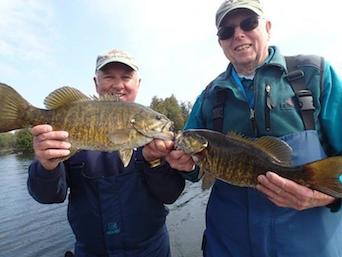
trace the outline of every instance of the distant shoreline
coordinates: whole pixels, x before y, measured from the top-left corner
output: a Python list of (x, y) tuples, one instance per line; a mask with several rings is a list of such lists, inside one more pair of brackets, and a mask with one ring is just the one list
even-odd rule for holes
[(26, 152), (28, 153), (15, 149), (0, 149), (0, 155), (4, 155), (17, 154), (27, 154), (29, 155), (34, 153), (32, 152)]
[(14, 149), (0, 149), (0, 155), (3, 155), (12, 154), (16, 153)]

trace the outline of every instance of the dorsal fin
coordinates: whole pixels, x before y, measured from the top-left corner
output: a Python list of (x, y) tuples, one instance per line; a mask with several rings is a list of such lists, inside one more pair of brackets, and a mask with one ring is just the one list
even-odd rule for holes
[(45, 105), (47, 109), (55, 109), (60, 107), (74, 102), (83, 101), (88, 101), (92, 99), (90, 98), (77, 89), (70, 87), (66, 86), (57, 89), (49, 94), (45, 99), (44, 101), (44, 105)]
[(251, 139), (243, 136), (234, 132), (228, 132), (227, 136), (243, 143), (251, 145), (265, 152), (277, 162), (283, 165), (291, 165), (291, 155), (292, 149), (286, 142), (279, 139), (275, 137), (269, 136), (265, 136), (255, 139)]
[(117, 102), (121, 101), (119, 97), (120, 96), (108, 94), (103, 94), (105, 95), (102, 95), (98, 97), (95, 98), (101, 101), (119, 101)]

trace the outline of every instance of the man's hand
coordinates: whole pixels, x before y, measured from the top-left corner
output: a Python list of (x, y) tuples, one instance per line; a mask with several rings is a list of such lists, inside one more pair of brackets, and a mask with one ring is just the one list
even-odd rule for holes
[(282, 177), (272, 172), (267, 172), (266, 175), (262, 175), (258, 176), (258, 181), (259, 183), (256, 188), (261, 192), (265, 194), (272, 202), (278, 206), (282, 207), (291, 208), (298, 210), (302, 210), (310, 208), (324, 206), (329, 204), (333, 202), (335, 198), (304, 186), (300, 185), (293, 181)]
[(189, 172), (193, 170), (195, 164), (191, 156), (187, 154), (186, 154), (181, 150), (172, 150), (166, 157), (166, 161), (169, 163), (172, 168), (182, 171), (187, 171)]
[(58, 164), (62, 159), (70, 154), (70, 150), (71, 144), (66, 141), (68, 137), (68, 133), (65, 131), (54, 131), (50, 125), (45, 124), (43, 125), (38, 125), (32, 128), (31, 132), (33, 136), (33, 147), (36, 158), (46, 170), (52, 170), (56, 168)]
[(165, 158), (165, 160), (169, 163), (170, 167), (178, 170), (185, 171), (192, 171), (194, 167), (194, 162), (190, 155), (185, 154), (182, 150), (174, 150), (174, 142), (170, 140), (166, 140), (154, 139), (153, 141), (143, 147), (143, 156), (146, 161), (151, 162), (157, 159)]
[(145, 160), (149, 162), (153, 161), (157, 159), (163, 158), (172, 150), (174, 146), (174, 142), (172, 140), (168, 140), (154, 139), (154, 140), (144, 146), (142, 152)]

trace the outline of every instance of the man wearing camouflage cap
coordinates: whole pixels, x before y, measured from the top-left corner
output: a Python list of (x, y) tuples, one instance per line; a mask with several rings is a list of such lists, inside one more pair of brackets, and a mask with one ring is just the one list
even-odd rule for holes
[[(329, 63), (318, 57), (308, 56), (299, 56), (293, 59), (296, 65), (294, 72), (277, 47), (268, 45), (271, 31), (271, 23), (265, 16), (263, 7), (258, 0), (225, 0), (216, 12), (216, 22), (218, 42), (229, 62), (227, 69), (210, 83), (197, 99), (184, 129), (199, 128), (207, 128), (225, 133), (232, 131), (254, 138), (265, 136), (279, 137), (290, 145), (293, 152), (291, 157), (292, 165), (300, 165), (316, 160), (326, 158), (326, 154), (333, 155), (341, 155), (342, 151), (342, 82)], [(342, 219), (341, 200), (281, 177), (272, 172), (257, 177), (257, 188), (238, 187), (218, 180), (214, 181), (206, 212), (206, 227), (202, 246), (204, 257), (342, 257)], [(304, 87), (295, 94), (291, 84), (298, 79)], [(332, 178), (329, 182), (341, 187), (341, 176)], [(198, 174), (198, 167), (192, 173), (194, 182)]]
[[(118, 152), (80, 151), (64, 162), (60, 160), (69, 154), (70, 146), (67, 131), (54, 131), (50, 125), (43, 124), (32, 128), (36, 160), (31, 165), (29, 169), (28, 188), (34, 199), (42, 203), (59, 203), (65, 201), (68, 194), (68, 219), (76, 239), (74, 256), (69, 250), (64, 257), (92, 257), (171, 257), (169, 237), (165, 222), (168, 211), (164, 204), (172, 204), (184, 189), (185, 182), (183, 177), (166, 163), (160, 162), (160, 158), (164, 158), (173, 148), (173, 141), (154, 139), (151, 143), (134, 150), (133, 156), (127, 167), (123, 166)], [(121, 101), (134, 102), (140, 86), (140, 79), (136, 60), (126, 52), (115, 49), (98, 56), (96, 63), (94, 82), (99, 95), (116, 95)]]

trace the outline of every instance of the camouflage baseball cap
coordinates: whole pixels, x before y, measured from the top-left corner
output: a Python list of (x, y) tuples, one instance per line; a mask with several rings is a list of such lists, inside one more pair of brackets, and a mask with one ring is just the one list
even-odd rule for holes
[(138, 67), (135, 59), (125, 52), (117, 49), (113, 49), (107, 53), (98, 56), (96, 62), (96, 71), (100, 70), (104, 66), (109, 63), (116, 62), (122, 63), (132, 68), (133, 70), (138, 71)]
[(239, 8), (248, 9), (252, 11), (258, 15), (261, 16), (264, 14), (263, 7), (260, 1), (258, 0), (225, 0), (220, 6), (217, 11), (216, 14), (216, 27), (219, 28), (225, 16), (232, 11)]

